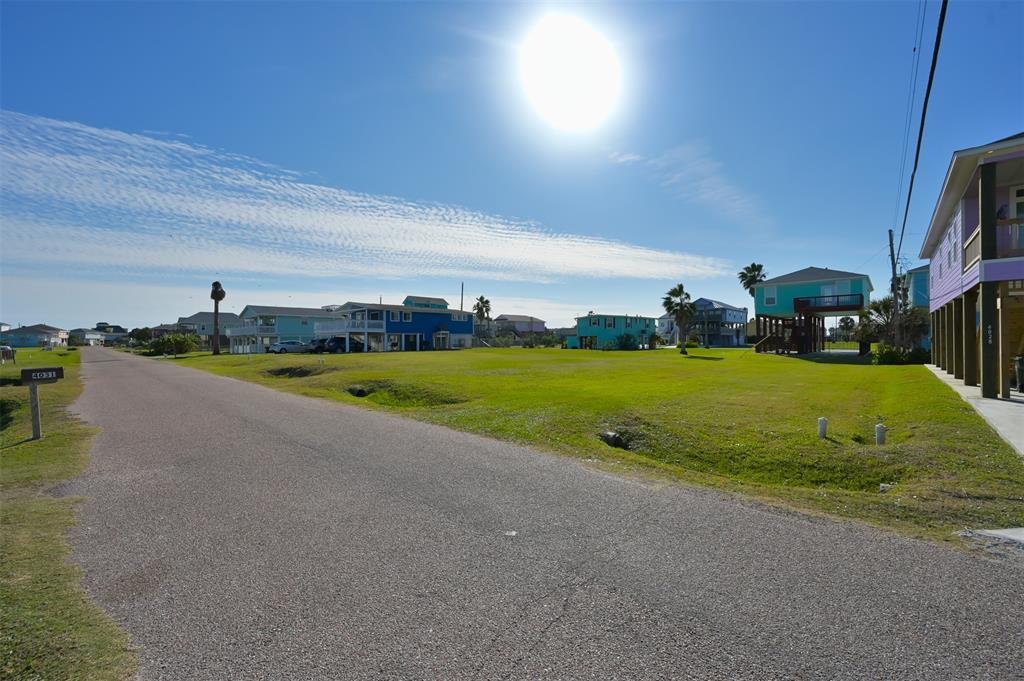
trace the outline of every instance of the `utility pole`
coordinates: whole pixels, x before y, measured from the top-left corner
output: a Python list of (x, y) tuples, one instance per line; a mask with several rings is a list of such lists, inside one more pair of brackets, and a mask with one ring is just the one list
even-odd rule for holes
[(897, 275), (893, 229), (888, 230), (890, 262), (891, 262), (891, 276), (892, 314), (892, 319), (894, 335), (894, 341), (897, 347), (901, 347), (901, 328), (900, 319), (901, 305)]
[(460, 311), (464, 311), (464, 282), (460, 282)]

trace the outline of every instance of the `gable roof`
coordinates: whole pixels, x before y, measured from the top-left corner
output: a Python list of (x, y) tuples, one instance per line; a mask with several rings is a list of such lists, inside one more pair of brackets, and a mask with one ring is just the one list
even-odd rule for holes
[(924, 272), (928, 271), (929, 267), (929, 264), (924, 264), (909, 270), (905, 272), (905, 276), (913, 273)]
[(377, 310), (411, 312), (416, 312), (434, 314), (442, 314), (461, 313), (473, 316), (470, 312), (445, 308), (443, 309), (400, 304), (364, 303), (350, 301), (340, 306), (346, 314), (354, 310)]
[(869, 275), (836, 270), (827, 268), (809, 267), (803, 269), (760, 282), (753, 287), (773, 285), (823, 281), (840, 278), (865, 278), (869, 280), (869, 289), (871, 288)]
[[(177, 324), (196, 324), (213, 325), (213, 311), (201, 311), (187, 317), (179, 317)], [(228, 312), (220, 312), (220, 323), (222, 327), (241, 324), (241, 319), (237, 314)]]
[(22, 326), (11, 330), (6, 333), (44, 333), (53, 334), (62, 332), (66, 333), (66, 330), (44, 324), (34, 324), (36, 325)]
[(533, 322), (546, 323), (545, 320), (530, 316), (522, 315), (514, 315), (502, 314), (495, 318), (495, 321), (522, 322)]
[(739, 312), (743, 312), (747, 309), (730, 305), (723, 302), (702, 297), (692, 301), (696, 304), (700, 302), (706, 303), (708, 308), (715, 309), (724, 309)]
[(919, 253), (919, 258), (926, 259), (933, 253), (952, 213), (963, 194), (976, 169), (983, 160), (997, 152), (1010, 153), (1024, 150), (1024, 131), (977, 147), (958, 150), (953, 152), (935, 208)]
[(316, 317), (325, 318), (339, 318), (343, 316), (339, 313), (326, 311), (320, 308), (287, 307), (281, 306), (270, 306), (246, 305), (240, 314), (244, 314), (247, 310), (257, 315), (271, 315), (294, 316)]

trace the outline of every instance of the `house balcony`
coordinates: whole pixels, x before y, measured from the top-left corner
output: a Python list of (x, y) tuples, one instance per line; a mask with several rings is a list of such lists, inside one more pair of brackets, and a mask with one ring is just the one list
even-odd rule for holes
[[(996, 221), (996, 259), (1024, 256), (1024, 218), (1001, 219)], [(963, 260), (965, 272), (981, 260), (981, 249), (980, 226), (975, 228), (964, 244), (963, 248), (964, 254)]]
[(225, 329), (225, 334), (229, 337), (261, 337), (278, 336), (277, 325), (239, 325)]
[(320, 337), (355, 332), (383, 332), (385, 328), (385, 322), (381, 320), (351, 319), (341, 319), (314, 323), (315, 336)]
[(857, 311), (863, 309), (864, 303), (863, 294), (848, 294), (825, 296), (803, 297), (794, 298), (794, 310), (798, 313), (811, 313)]

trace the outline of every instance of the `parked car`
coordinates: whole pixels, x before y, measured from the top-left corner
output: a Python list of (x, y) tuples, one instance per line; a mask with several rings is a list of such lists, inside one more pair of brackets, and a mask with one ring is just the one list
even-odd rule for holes
[(268, 349), (268, 352), (277, 354), (290, 353), (305, 353), (310, 351), (310, 344), (299, 341), (289, 340), (291, 341), (283, 341), (272, 344)]
[(310, 348), (310, 352), (317, 353), (340, 353), (345, 351), (345, 339), (342, 337), (334, 337), (330, 338), (318, 339), (312, 342)]

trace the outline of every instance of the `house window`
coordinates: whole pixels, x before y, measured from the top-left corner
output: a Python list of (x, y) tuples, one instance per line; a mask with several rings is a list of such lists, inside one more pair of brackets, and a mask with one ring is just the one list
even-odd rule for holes
[(605, 328), (615, 328), (615, 318), (613, 317), (609, 317), (605, 319)]
[(395, 322), (399, 321), (400, 316), (399, 311), (393, 310), (389, 312), (389, 317), (390, 321)]
[(301, 325), (306, 326), (308, 326), (308, 320), (306, 319), (302, 319), (301, 321)]
[(628, 317), (627, 317), (625, 321), (625, 324), (626, 328), (631, 328), (632, 324), (632, 319)]
[(1024, 217), (1024, 185), (1010, 188), (1011, 209), (1010, 218), (1019, 218)]
[(772, 306), (777, 304), (777, 291), (776, 287), (764, 287), (764, 297), (765, 305)]
[(412, 318), (412, 313), (410, 312), (404, 312), (403, 311), (402, 316), (404, 322), (411, 322)]
[(591, 326), (600, 326), (600, 318), (595, 317), (591, 317), (590, 320)]

